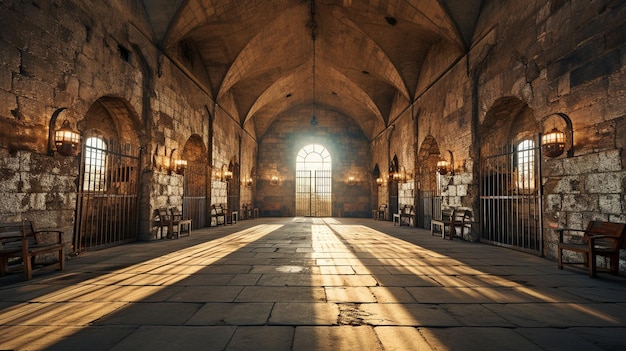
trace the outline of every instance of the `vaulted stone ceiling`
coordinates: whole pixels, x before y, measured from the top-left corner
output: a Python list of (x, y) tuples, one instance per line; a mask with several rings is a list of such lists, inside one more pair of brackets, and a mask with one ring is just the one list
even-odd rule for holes
[(301, 114), (304, 123), (308, 123), (315, 112), (330, 110), (354, 121), (370, 139), (382, 131), (419, 93), (420, 81), (424, 63), (433, 48), (442, 45), (453, 48), (452, 55), (460, 57), (469, 49), (483, 0), (142, 0), (155, 39), (167, 53), (180, 53), (183, 48), (199, 58), (201, 69), (191, 69), (207, 87), (219, 105), (245, 128), (253, 128), (260, 139), (276, 118)]

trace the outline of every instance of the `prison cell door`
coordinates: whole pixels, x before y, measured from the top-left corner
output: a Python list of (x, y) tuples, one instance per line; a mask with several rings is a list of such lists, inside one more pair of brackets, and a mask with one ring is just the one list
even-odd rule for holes
[(480, 170), (481, 184), (480, 182), (481, 241), (496, 245), (508, 247), (537, 254), (542, 254), (542, 211), (540, 177), (541, 154), (539, 140), (525, 140), (515, 145), (508, 145), (499, 147), (489, 146), (481, 149)]
[(205, 164), (197, 162), (191, 162), (188, 166), (185, 172), (184, 179), (183, 212), (183, 217), (186, 218), (192, 219), (192, 229), (203, 228), (207, 226), (207, 168)]
[(435, 192), (427, 190), (418, 190), (417, 227), (428, 229), (430, 229), (432, 219), (441, 219), (441, 208), (442, 202), (440, 196), (435, 196)]
[(87, 138), (83, 146), (79, 177), (80, 182), (77, 197), (77, 212), (74, 236), (74, 249), (76, 253), (86, 250), (97, 249), (135, 241), (137, 237), (140, 156), (140, 149), (127, 145), (107, 145), (101, 138)]
[(298, 170), (296, 176), (296, 216), (303, 216), (326, 217), (332, 215), (332, 207), (331, 170)]

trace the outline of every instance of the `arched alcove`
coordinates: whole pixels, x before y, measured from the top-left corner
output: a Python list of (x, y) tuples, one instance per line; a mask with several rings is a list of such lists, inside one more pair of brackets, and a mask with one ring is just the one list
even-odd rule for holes
[(139, 182), (141, 149), (139, 139), (143, 134), (143, 129), (138, 128), (138, 116), (126, 101), (120, 98), (106, 96), (99, 99), (92, 104), (83, 118), (78, 124), (85, 141), (82, 147), (79, 177), (74, 238), (74, 250), (77, 252), (116, 245), (136, 240), (138, 231)]

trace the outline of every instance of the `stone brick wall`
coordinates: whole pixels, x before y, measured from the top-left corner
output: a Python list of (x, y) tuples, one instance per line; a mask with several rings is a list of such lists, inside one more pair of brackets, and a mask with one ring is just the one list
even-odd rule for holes
[(64, 231), (64, 240), (69, 251), (71, 249), (73, 229), (74, 211), (76, 204), (76, 183), (78, 167), (75, 160), (63, 157), (53, 157), (26, 151), (13, 151), (0, 146), (0, 222), (17, 222), (30, 219), (37, 228), (57, 228)]

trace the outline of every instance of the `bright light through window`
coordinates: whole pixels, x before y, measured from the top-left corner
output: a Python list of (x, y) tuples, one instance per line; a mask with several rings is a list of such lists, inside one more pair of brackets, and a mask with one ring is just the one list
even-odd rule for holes
[(518, 187), (521, 190), (535, 190), (535, 185), (534, 169), (535, 167), (535, 146), (533, 140), (523, 140), (518, 145), (517, 159)]
[(106, 145), (103, 139), (95, 137), (90, 137), (86, 140), (85, 149), (85, 153), (84, 160), (85, 164), (83, 182), (83, 191), (105, 191), (106, 157), (105, 159)]

